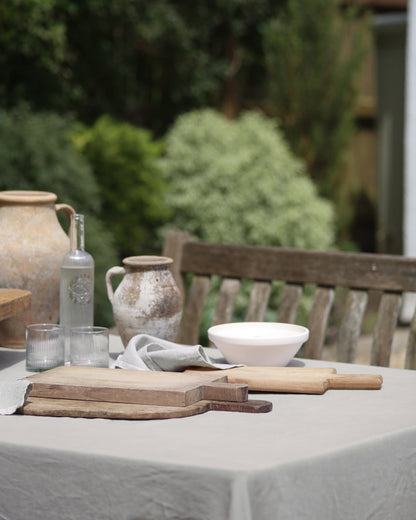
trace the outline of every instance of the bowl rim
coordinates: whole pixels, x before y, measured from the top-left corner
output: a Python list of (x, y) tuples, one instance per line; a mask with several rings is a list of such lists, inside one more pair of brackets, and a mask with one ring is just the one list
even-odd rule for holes
[[(308, 340), (310, 332), (308, 328), (301, 325), (279, 322), (232, 322), (215, 325), (208, 329), (208, 338), (219, 348), (216, 341), (222, 342), (222, 344), (229, 345), (236, 345), (237, 342), (239, 346), (268, 346), (291, 345), (296, 344), (300, 342), (304, 343)], [(248, 336), (244, 337), (238, 337), (217, 335), (222, 329), (229, 328), (238, 328), (236, 327), (247, 328), (251, 327), (254, 325), (262, 327), (267, 326), (270, 328), (278, 327), (283, 325), (288, 328), (293, 329), (299, 333), (297, 334), (279, 338), (273, 337), (266, 337), (256, 338)]]

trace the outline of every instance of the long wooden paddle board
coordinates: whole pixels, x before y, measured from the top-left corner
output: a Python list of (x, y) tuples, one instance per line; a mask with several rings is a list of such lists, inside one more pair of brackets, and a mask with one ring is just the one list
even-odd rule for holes
[(191, 375), (206, 374), (208, 378), (215, 374), (227, 376), (229, 383), (238, 383), (247, 384), (249, 390), (270, 392), (289, 393), (322, 394), (328, 389), (374, 390), (382, 388), (383, 379), (381, 375), (369, 374), (338, 374), (335, 368), (289, 367), (252, 367), (247, 366), (223, 370), (199, 369), (190, 369), (185, 372)]

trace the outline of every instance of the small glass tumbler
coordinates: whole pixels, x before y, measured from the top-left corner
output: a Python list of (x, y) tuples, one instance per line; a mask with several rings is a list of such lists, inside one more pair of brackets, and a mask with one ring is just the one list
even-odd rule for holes
[(109, 367), (109, 333), (108, 328), (95, 326), (86, 326), (82, 327), (74, 327), (70, 329), (70, 366)]
[(64, 330), (61, 325), (45, 323), (39, 324), (31, 324), (26, 327), (26, 370), (31, 371), (39, 371), (51, 369), (64, 364)]

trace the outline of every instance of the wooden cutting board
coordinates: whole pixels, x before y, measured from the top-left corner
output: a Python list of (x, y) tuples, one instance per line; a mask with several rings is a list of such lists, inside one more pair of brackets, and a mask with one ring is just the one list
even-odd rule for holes
[(223, 370), (199, 369), (190, 369), (185, 372), (189, 374), (205, 374), (209, 377), (215, 374), (227, 376), (229, 383), (246, 383), (250, 391), (260, 391), (290, 393), (322, 394), (328, 389), (349, 389), (372, 390), (381, 388), (383, 380), (381, 375), (367, 374), (338, 374), (335, 368), (287, 367), (250, 367), (246, 366)]
[(188, 374), (173, 372), (140, 371), (119, 369), (80, 367), (70, 367), (63, 366), (24, 378), (31, 381), (33, 386), (30, 396), (37, 397), (89, 401), (95, 401), (165, 406), (188, 406), (202, 400), (237, 402), (248, 401), (248, 387), (246, 383), (228, 383), (226, 374)]
[(76, 400), (29, 397), (24, 406), (17, 410), (18, 414), (28, 415), (66, 417), (98, 418), (113, 419), (140, 420), (178, 418), (201, 414), (210, 410), (255, 413), (264, 413), (272, 410), (272, 403), (268, 401), (254, 400), (249, 400), (241, 402), (234, 402), (202, 400), (188, 406), (168, 406), (146, 405), (127, 403), (101, 402)]
[(59, 416), (72, 417), (124, 419), (159, 419), (184, 417), (204, 413), (210, 410), (225, 411), (234, 411), (250, 413), (263, 413), (272, 410), (272, 402), (259, 400), (247, 400), (248, 390), (247, 384), (229, 384), (224, 374), (199, 374), (193, 375), (181, 373), (136, 371), (102, 368), (76, 367), (59, 367), (24, 378), (32, 381), (32, 391), (27, 401), (16, 413), (27, 415)]

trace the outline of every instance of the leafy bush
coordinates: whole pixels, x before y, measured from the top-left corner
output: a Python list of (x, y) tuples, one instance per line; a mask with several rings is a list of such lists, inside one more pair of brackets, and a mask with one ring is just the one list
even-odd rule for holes
[(66, 101), (63, 94), (66, 90), (74, 92), (78, 89), (68, 86), (68, 81), (71, 77), (71, 70), (67, 62), (67, 51), (66, 28), (62, 17), (57, 15), (56, 6), (59, 0), (3, 0), (0, 4), (0, 47), (2, 51), (0, 55), (0, 68), (2, 72), (0, 84), (0, 107), (5, 109), (15, 106), (18, 102), (25, 101), (30, 102), (32, 106), (62, 108), (62, 104)]
[(121, 257), (156, 251), (160, 251), (160, 245), (155, 242), (155, 228), (165, 222), (169, 215), (167, 208), (164, 204), (164, 195), (167, 185), (162, 177), (158, 163), (162, 148), (161, 143), (153, 140), (150, 132), (133, 126), (127, 123), (118, 123), (107, 116), (103, 116), (90, 128), (83, 127), (73, 134), (73, 142), (91, 166), (99, 185), (99, 197), (102, 202), (102, 221), (114, 237), (116, 246)]
[(164, 173), (170, 184), (167, 203), (173, 214), (171, 224), (201, 239), (223, 242), (258, 244), (305, 248), (328, 249), (333, 245), (334, 232), (332, 207), (330, 203), (318, 197), (313, 183), (305, 174), (304, 164), (291, 153), (274, 121), (254, 112), (247, 112), (235, 121), (228, 120), (215, 111), (207, 109), (186, 114), (179, 118), (166, 137), (166, 152), (162, 162)]
[(113, 324), (112, 310), (107, 298), (104, 278), (106, 270), (113, 265), (117, 265), (118, 261), (112, 242), (112, 236), (99, 219), (101, 205), (98, 186), (87, 162), (75, 151), (68, 138), (68, 134), (74, 126), (72, 122), (53, 113), (34, 113), (26, 106), (21, 106), (8, 112), (0, 110), (0, 160), (2, 171), (0, 182), (0, 190), (41, 190), (56, 193), (59, 201), (70, 204), (77, 212), (85, 214), (86, 238), (86, 249), (93, 255), (96, 264), (95, 275), (95, 323), (102, 325)]
[(3, 79), (0, 83), (0, 107), (9, 108), (20, 100), (25, 100), (38, 109), (71, 110), (79, 120), (90, 123), (103, 114), (109, 114), (148, 128), (162, 135), (178, 114), (200, 106), (214, 105), (233, 110), (247, 94), (252, 99), (253, 91), (264, 79), (260, 28), (276, 11), (276, 2), (272, 0), (195, 0), (191, 3), (180, 0), (120, 0), (113, 2), (105, 0), (1, 0), (0, 5), (0, 63)]
[[(166, 137), (166, 154), (163, 160), (164, 172), (171, 185), (168, 195), (168, 204), (173, 214), (171, 226), (186, 230), (199, 239), (212, 241), (306, 248), (327, 249), (332, 246), (334, 233), (332, 205), (328, 202), (318, 197), (312, 181), (304, 173), (304, 164), (293, 156), (274, 122), (255, 112), (246, 112), (238, 120), (230, 121), (214, 111), (208, 109), (189, 113), (180, 117)], [(206, 330), (211, 323), (218, 280), (212, 286), (202, 318), (202, 331)], [(248, 299), (249, 287), (244, 284), (238, 300), (234, 320), (244, 320), (244, 310)], [(281, 285), (276, 284), (273, 290), (271, 306), (276, 307)], [(298, 320), (302, 321), (305, 309), (310, 306), (310, 298), (302, 301)], [(204, 344), (208, 341), (204, 333), (199, 340)], [(273, 320), (275, 316), (270, 314), (265, 318)]]
[(295, 153), (306, 161), (308, 172), (317, 184), (320, 194), (335, 202), (338, 212), (339, 226), (346, 226), (345, 215), (350, 209), (347, 205), (340, 206), (340, 187), (349, 145), (354, 132), (354, 113), (358, 96), (357, 76), (361, 69), (367, 48), (364, 26), (368, 22), (364, 17), (360, 25), (355, 17), (356, 10), (346, 9), (341, 12), (338, 0), (288, 0), (286, 8), (264, 28), (264, 49), (268, 72), (270, 110), (276, 114), (286, 137)]

